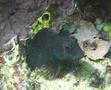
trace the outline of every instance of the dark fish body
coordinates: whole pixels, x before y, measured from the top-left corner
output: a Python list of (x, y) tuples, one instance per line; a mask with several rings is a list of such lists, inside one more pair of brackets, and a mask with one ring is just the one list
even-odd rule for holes
[(27, 40), (27, 46), (26, 50), (27, 54), (27, 61), (30, 67), (33, 68), (41, 66), (47, 64), (52, 63), (56, 65), (62, 63), (73, 63), (77, 64), (82, 57), (84, 57), (84, 53), (80, 48), (78, 44), (76, 39), (72, 39), (68, 36), (60, 36), (56, 33), (51, 31), (52, 30), (47, 29), (46, 30), (40, 31), (36, 37), (32, 40)]

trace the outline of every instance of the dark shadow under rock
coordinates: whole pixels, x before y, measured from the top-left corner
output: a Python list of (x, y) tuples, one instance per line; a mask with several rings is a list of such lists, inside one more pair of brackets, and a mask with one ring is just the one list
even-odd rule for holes
[(110, 12), (111, 4), (111, 0), (106, 0), (108, 1), (104, 0), (77, 0), (80, 11), (82, 18), (83, 18), (90, 21), (94, 22), (96, 19), (96, 18), (100, 18), (104, 20), (107, 19), (107, 20), (111, 20), (111, 10)]

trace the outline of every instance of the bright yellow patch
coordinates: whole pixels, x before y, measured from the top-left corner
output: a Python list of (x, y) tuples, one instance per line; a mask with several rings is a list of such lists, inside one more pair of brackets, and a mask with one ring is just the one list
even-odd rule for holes
[(41, 30), (45, 28), (49, 28), (51, 24), (51, 16), (50, 12), (46, 11), (47, 12), (44, 12), (42, 16), (38, 18), (37, 19), (32, 26), (32, 37), (33, 37)]

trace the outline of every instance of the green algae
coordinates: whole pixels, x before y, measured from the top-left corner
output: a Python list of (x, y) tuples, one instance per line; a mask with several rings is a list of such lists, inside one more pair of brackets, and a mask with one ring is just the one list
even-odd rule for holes
[(50, 12), (49, 11), (45, 11), (39, 18), (38, 17), (36, 21), (35, 19), (35, 21), (32, 25), (32, 37), (33, 37), (41, 30), (45, 28), (49, 28), (51, 25), (51, 17), (52, 17)]

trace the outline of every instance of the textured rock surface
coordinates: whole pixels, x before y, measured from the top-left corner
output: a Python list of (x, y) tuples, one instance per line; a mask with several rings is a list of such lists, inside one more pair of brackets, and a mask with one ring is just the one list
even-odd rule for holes
[(92, 39), (97, 36), (98, 32), (96, 30), (94, 25), (93, 24), (93, 23), (83, 20), (80, 20), (77, 30), (77, 33), (74, 34), (74, 36), (77, 40), (81, 42), (84, 41)]
[(14, 35), (19, 35), (21, 39), (25, 39), (29, 37), (31, 33), (31, 26), (35, 19), (43, 13), (49, 6), (50, 9), (50, 5), (55, 6), (53, 11), (56, 12), (55, 8), (59, 8), (57, 13), (58, 13), (60, 17), (65, 17), (72, 14), (73, 12), (73, 0), (65, 0), (67, 1), (59, 0), (60, 1), (52, 0), (54, 1), (50, 0), (18, 0), (20, 1), (16, 0), (3, 0), (5, 1), (0, 0), (0, 39), (1, 37), (0, 42), (0, 47), (3, 48), (3, 44), (10, 40)]

